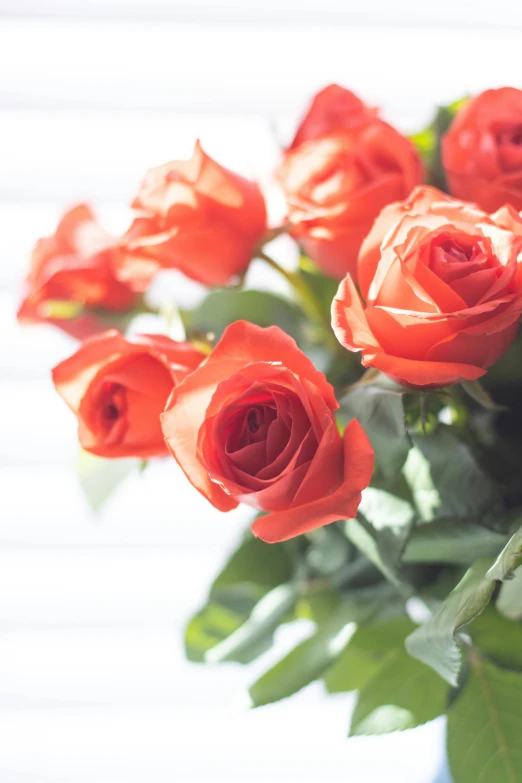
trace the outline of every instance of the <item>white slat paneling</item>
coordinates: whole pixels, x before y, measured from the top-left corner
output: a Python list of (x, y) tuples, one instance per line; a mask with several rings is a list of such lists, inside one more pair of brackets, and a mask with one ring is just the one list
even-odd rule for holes
[[(297, 112), (311, 92), (334, 80), (362, 93), (369, 102), (384, 106), (393, 121), (402, 118), (406, 125), (429, 112), (436, 101), (447, 101), (466, 93), (505, 83), (520, 83), (519, 55), (520, 37), (518, 30), (479, 30), (437, 29), (430, 25), (419, 29), (401, 27), (391, 30), (385, 26), (313, 25), (234, 25), (218, 27), (195, 24), (132, 23), (122, 20), (104, 23), (75, 20), (3, 20), (0, 27), (0, 107), (56, 109), (148, 109), (188, 112), (248, 113), (274, 117)], [(472, 67), (460, 67), (457, 63), (472, 63)], [(33, 138), (39, 133), (37, 124), (33, 129)]]
[(481, 27), (511, 28), (522, 25), (522, 12), (520, 6), (510, 0), (497, 0), (494, 4), (488, 0), (440, 0), (436, 3), (420, 3), (413, 0), (397, 0), (391, 5), (388, 0), (367, 0), (364, 4), (343, 2), (343, 0), (322, 0), (321, 4), (313, 0), (251, 0), (247, 3), (241, 0), (153, 0), (46, 0), (45, 5), (39, 0), (0, 0), (0, 14), (33, 17), (116, 19), (161, 19), (175, 22), (186, 21), (204, 23), (208, 25), (248, 23), (255, 24), (315, 24), (327, 21), (347, 25), (377, 23), (394, 27), (424, 25), (442, 27), (462, 26), (467, 29)]

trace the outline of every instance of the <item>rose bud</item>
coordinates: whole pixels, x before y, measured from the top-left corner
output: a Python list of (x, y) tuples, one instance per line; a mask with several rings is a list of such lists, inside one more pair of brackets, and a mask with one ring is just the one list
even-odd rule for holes
[(361, 499), (361, 491), (369, 484), (373, 465), (373, 450), (360, 424), (354, 419), (340, 436), (333, 413), (338, 407), (332, 387), (287, 334), (277, 327), (262, 328), (240, 320), (229, 326), (209, 357), (174, 389), (161, 420), (167, 445), (193, 485), (218, 509), (228, 511), (242, 502), (270, 514), (257, 518), (252, 527), (254, 534), (269, 543), (285, 540), (337, 520), (354, 517)]
[(475, 202), (487, 212), (492, 212), (505, 204), (509, 204), (518, 210), (522, 210), (522, 91), (511, 87), (488, 90), (469, 100), (457, 113), (447, 133), (442, 140), (442, 160), (449, 189), (456, 197)]
[(73, 316), (81, 312), (84, 306), (94, 307), (114, 312), (130, 310), (137, 300), (136, 294), (126, 285), (117, 280), (113, 271), (114, 258), (119, 252), (117, 240), (104, 232), (97, 223), (91, 209), (86, 205), (82, 204), (66, 212), (59, 223), (54, 236), (38, 240), (32, 255), (30, 271), (26, 281), (26, 291), (17, 315), (21, 322), (49, 321), (67, 330), (85, 336), (85, 327), (95, 328), (93, 318), (85, 317), (78, 319), (79, 324), (64, 317), (53, 318), (53, 310), (58, 304), (71, 304)]
[[(362, 305), (350, 275), (341, 284), (332, 306), (332, 325), (338, 340), (348, 350), (362, 352), (362, 363), (383, 371), (399, 382), (412, 387), (438, 387), (480, 377), (506, 350), (514, 338), (522, 309), (522, 283), (517, 258), (522, 249), (522, 238), (503, 228), (491, 217), (472, 205), (452, 200), (433, 188), (417, 188), (405, 203), (390, 206), (377, 220), (361, 252), (360, 268), (365, 267), (363, 291), (367, 305)], [(374, 254), (381, 238), (376, 265)]]
[(122, 255), (118, 276), (137, 290), (145, 290), (153, 276), (161, 269), (176, 268), (189, 277), (207, 286), (220, 286), (228, 283), (246, 269), (266, 230), (267, 219), (264, 198), (258, 185), (222, 167), (205, 153), (198, 142), (190, 161), (173, 161), (149, 170), (133, 205), (140, 213), (126, 238), (126, 254)]
[(333, 131), (349, 128), (368, 118), (377, 116), (377, 110), (369, 108), (351, 91), (336, 84), (330, 84), (314, 96), (306, 113), (297, 130), (289, 150), (293, 150), (305, 141), (313, 140), (329, 134)]
[(179, 343), (163, 335), (141, 335), (131, 342), (126, 339), (115, 329), (86, 340), (74, 354), (53, 369), (53, 381), (58, 392), (78, 418), (78, 433), (81, 446), (91, 453), (108, 458), (127, 457), (145, 458), (167, 454), (160, 423), (160, 415), (174, 386), (199, 365), (205, 356), (188, 343)]
[(382, 208), (392, 202), (406, 197), (414, 186), (421, 182), (423, 171), (419, 157), (410, 141), (384, 122), (374, 119), (314, 141), (306, 142), (287, 155), (278, 172), (278, 178), (285, 194), (293, 236), (299, 241), (305, 251), (327, 275), (340, 279), (347, 273), (355, 273), (357, 257), (362, 242)]

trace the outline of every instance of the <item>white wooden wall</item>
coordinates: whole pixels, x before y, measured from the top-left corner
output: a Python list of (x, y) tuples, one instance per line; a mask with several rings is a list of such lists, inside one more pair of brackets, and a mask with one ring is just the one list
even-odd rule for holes
[(249, 670), (236, 666), (205, 668), (184, 663), (181, 642), (183, 622), (204, 598), (206, 587), (245, 521), (244, 511), (221, 516), (188, 487), (171, 461), (155, 466), (116, 495), (102, 520), (92, 518), (78, 489), (72, 465), (76, 447), (74, 421), (50, 387), (49, 368), (72, 349), (68, 339), (46, 328), (18, 328), (14, 318), (22, 275), (35, 238), (51, 231), (62, 206), (82, 197), (97, 201), (109, 219), (117, 217), (117, 203), (128, 201), (147, 166), (188, 154), (196, 136), (223, 162), (253, 176), (265, 177), (277, 155), (271, 121), (284, 139), (311, 91), (332, 80), (349, 85), (407, 131), (425, 122), (435, 102), (505, 82), (521, 86), (522, 6), (515, 0), (440, 0), (436, 3), (267, 0), (0, 0), (0, 783), (150, 783), (294, 783), (373, 783), (438, 783), (441, 723), (396, 737), (345, 742), (350, 697), (325, 698), (318, 683), (284, 703), (252, 712), (246, 711), (245, 686), (308, 627), (280, 634), (276, 650)]

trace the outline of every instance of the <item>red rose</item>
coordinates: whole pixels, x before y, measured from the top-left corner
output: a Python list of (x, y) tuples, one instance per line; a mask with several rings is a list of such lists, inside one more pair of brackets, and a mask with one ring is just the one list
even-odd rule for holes
[(52, 317), (53, 303), (64, 302), (77, 305), (80, 313), (83, 306), (97, 307), (110, 311), (122, 311), (132, 308), (137, 299), (136, 294), (116, 279), (113, 270), (114, 259), (119, 252), (116, 240), (104, 232), (98, 225), (90, 208), (82, 204), (66, 212), (59, 223), (53, 236), (39, 240), (33, 252), (30, 271), (26, 281), (26, 292), (18, 312), (18, 319), (23, 322), (51, 321), (74, 333), (78, 330), (85, 335), (84, 325), (95, 329), (94, 319), (88, 316), (70, 322), (65, 318), (56, 319)]
[(322, 137), (334, 131), (351, 127), (368, 118), (376, 116), (377, 110), (368, 107), (352, 92), (336, 84), (330, 84), (314, 96), (306, 113), (297, 130), (289, 150), (293, 150), (304, 142)]
[(450, 192), (457, 197), (478, 203), (485, 211), (491, 212), (508, 203), (518, 210), (522, 209), (522, 91), (511, 87), (485, 91), (467, 102), (457, 113), (448, 132), (442, 139), (442, 160)]
[[(433, 387), (479, 378), (505, 351), (515, 336), (522, 307), (522, 281), (517, 258), (522, 249), (522, 238), (499, 226), (495, 220), (471, 205), (449, 199), (433, 188), (418, 188), (404, 204), (392, 205), (380, 215), (361, 253), (360, 269), (364, 268), (362, 289), (366, 299), (366, 306), (362, 305), (352, 280), (348, 275), (340, 286), (332, 306), (332, 324), (337, 337), (347, 350), (362, 351), (362, 364), (379, 369), (408, 386)], [(375, 265), (375, 251), (379, 235), (382, 239), (378, 261)]]
[(406, 197), (414, 186), (422, 181), (422, 165), (413, 145), (385, 122), (373, 119), (346, 130), (336, 132), (317, 140), (306, 142), (287, 155), (277, 174), (286, 196), (293, 236), (300, 242), (306, 252), (326, 274), (340, 280), (347, 272), (354, 273), (359, 249), (374, 220), (384, 206), (392, 202)]
[(338, 406), (332, 388), (290, 337), (277, 327), (263, 328), (241, 321), (228, 326), (212, 353), (202, 365), (176, 387), (161, 418), (167, 445), (193, 485), (217, 508), (226, 512), (242, 502), (269, 513), (253, 522), (253, 532), (267, 542), (281, 541), (334, 521), (355, 516), (363, 490), (369, 483), (373, 464), (373, 451), (364, 431), (355, 419), (340, 437), (333, 412)]
[(207, 286), (225, 285), (246, 269), (266, 230), (267, 217), (264, 198), (258, 185), (222, 167), (205, 154), (198, 141), (190, 161), (172, 161), (149, 171), (133, 204), (141, 213), (128, 233), (126, 240), (127, 255), (122, 255), (118, 276), (137, 290), (145, 290), (158, 269), (176, 268), (189, 277)]
[(53, 369), (53, 380), (59, 394), (78, 417), (79, 439), (84, 449), (102, 457), (138, 457), (145, 458), (167, 454), (160, 424), (160, 415), (174, 386), (199, 365), (204, 356), (189, 343), (178, 343), (163, 335), (142, 335), (130, 342), (114, 329), (86, 340), (74, 354)]

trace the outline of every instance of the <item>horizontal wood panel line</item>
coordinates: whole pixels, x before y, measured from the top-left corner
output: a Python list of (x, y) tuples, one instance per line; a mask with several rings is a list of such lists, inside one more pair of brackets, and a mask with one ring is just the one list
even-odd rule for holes
[[(474, 0), (441, 0), (437, 3), (425, 4), (404, 0), (390, 4), (388, 0), (367, 0), (363, 8), (338, 0), (324, 0), (320, 3), (297, 0), (250, 0), (249, 4), (241, 0), (187, 0), (180, 2), (165, 0), (94, 0), (79, 2), (64, 0), (47, 0), (44, 8), (40, 0), (3, 0), (0, 4), (0, 17), (75, 19), (118, 22), (122, 20), (139, 22), (148, 21), (193, 22), (203, 25), (258, 24), (292, 25), (296, 23), (313, 25), (325, 22), (355, 25), (378, 24), (392, 27), (405, 26), (411, 27), (426, 26), (442, 28), (461, 26), (474, 29), (488, 27), (509, 28), (522, 23), (522, 10), (508, 0), (498, 0), (495, 4), (478, 2)], [(502, 14), (502, 9), (510, 13)]]
[[(235, 112), (279, 117), (299, 111), (311, 92), (332, 81), (343, 83), (360, 92), (369, 102), (411, 113), (417, 104), (425, 105), (431, 100), (450, 100), (484, 86), (496, 86), (511, 81), (520, 71), (520, 34), (512, 17), (509, 30), (467, 30), (465, 36), (460, 29), (438, 30), (430, 26), (421, 30), (398, 28), (392, 33), (384, 27), (324, 24), (292, 26), (291, 31), (280, 25), (237, 25), (216, 27), (194, 24), (135, 24), (123, 21), (117, 25), (87, 23), (80, 20), (4, 20), (0, 25), (0, 106), (81, 109), (122, 108), (146, 109)], [(473, 69), (455, 68), (454, 58), (437, 56), (441, 52), (458, 51), (461, 62), (473, 62)], [(437, 68), (414, 67), (428, 57), (437, 57)], [(477, 52), (487, 50), (488, 57), (477, 57)], [(38, 125), (32, 135), (38, 137)]]

